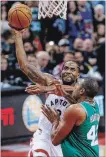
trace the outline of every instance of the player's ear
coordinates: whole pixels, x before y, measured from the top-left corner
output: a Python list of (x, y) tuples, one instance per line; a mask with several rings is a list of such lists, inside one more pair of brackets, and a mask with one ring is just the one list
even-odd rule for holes
[(85, 93), (85, 89), (83, 88), (82, 88), (80, 90), (80, 95), (84, 95), (82, 94)]
[(80, 76), (80, 73), (78, 73), (77, 78), (77, 80)]

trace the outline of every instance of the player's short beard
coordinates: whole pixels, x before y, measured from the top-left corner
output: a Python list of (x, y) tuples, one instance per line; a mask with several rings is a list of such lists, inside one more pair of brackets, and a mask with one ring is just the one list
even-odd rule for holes
[(71, 85), (77, 81), (72, 79), (70, 82), (68, 82), (66, 81), (62, 79), (63, 85)]
[(61, 77), (62, 81), (64, 85), (71, 85), (77, 81), (77, 80), (73, 74), (70, 74), (73, 76), (70, 76), (71, 78), (69, 81), (64, 79), (64, 74), (62, 74)]

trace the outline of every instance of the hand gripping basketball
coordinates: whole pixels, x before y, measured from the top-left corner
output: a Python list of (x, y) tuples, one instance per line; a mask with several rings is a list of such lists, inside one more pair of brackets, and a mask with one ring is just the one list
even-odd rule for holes
[(12, 7), (9, 11), (8, 13), (8, 17), (9, 25), (16, 30), (20, 31), (18, 30), (24, 30), (22, 29), (28, 28), (32, 20), (32, 13), (30, 8), (26, 5), (19, 3), (21, 4), (17, 4)]

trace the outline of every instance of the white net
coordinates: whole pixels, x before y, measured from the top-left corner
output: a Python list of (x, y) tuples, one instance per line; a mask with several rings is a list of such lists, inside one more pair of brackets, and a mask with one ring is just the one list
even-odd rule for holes
[(59, 16), (64, 19), (66, 19), (67, 7), (67, 0), (56, 0), (58, 1), (54, 0), (39, 0), (39, 8), (38, 19), (41, 19), (41, 17), (44, 18), (49, 17), (49, 18), (53, 17), (53, 15)]

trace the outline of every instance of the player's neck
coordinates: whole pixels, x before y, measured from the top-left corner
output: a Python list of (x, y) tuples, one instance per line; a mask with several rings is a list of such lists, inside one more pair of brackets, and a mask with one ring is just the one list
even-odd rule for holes
[(74, 87), (76, 83), (77, 82), (75, 82), (70, 85), (73, 87)]
[(94, 102), (93, 98), (88, 97), (84, 96), (82, 97), (77, 101), (80, 102), (86, 101), (89, 102), (90, 104), (94, 103)]
[(76, 83), (76, 80), (74, 83), (70, 83), (62, 82), (63, 85), (66, 85), (74, 87)]
[(82, 97), (78, 99), (78, 103), (81, 102), (85, 101), (85, 97)]

